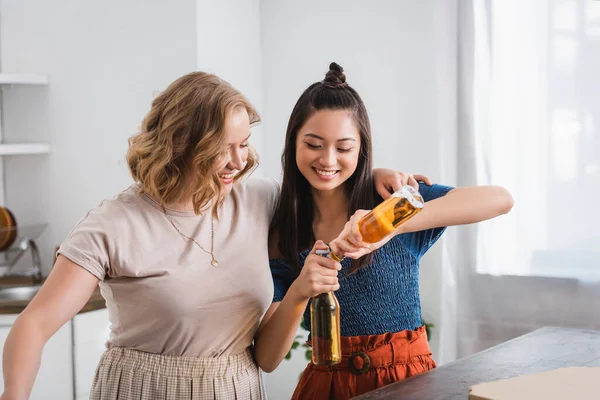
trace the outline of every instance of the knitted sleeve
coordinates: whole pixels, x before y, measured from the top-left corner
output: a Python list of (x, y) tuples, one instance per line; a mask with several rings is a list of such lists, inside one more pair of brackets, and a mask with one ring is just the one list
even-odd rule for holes
[[(418, 259), (420, 259), (442, 235), (446, 228), (447, 227), (439, 227), (421, 231), (408, 233), (400, 235), (405, 245), (414, 256)], [(436, 184), (429, 186), (421, 182), (419, 184), (419, 191), (426, 202), (442, 197), (454, 188), (452, 187)]]
[(278, 302), (282, 301), (289, 288), (294, 280), (294, 276), (292, 268), (289, 264), (282, 260), (278, 259), (270, 259), (270, 267), (272, 275), (274, 286), (274, 295), (273, 302)]

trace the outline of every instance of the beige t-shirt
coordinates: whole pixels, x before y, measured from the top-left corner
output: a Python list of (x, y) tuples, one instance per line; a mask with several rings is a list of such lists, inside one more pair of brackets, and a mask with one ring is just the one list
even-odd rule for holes
[(167, 218), (171, 219), (182, 233), (193, 238), (206, 249), (210, 251), (211, 235), (210, 211), (198, 217), (195, 213), (167, 210), (167, 216), (158, 203), (147, 196), (138, 194), (135, 184), (112, 199), (106, 200), (85, 215), (62, 244), (58, 252), (87, 270), (99, 279), (102, 295), (106, 300), (112, 331), (107, 347), (119, 346), (163, 355), (213, 357), (238, 353), (251, 345), (260, 321), (272, 301), (273, 286), (268, 257), (268, 232), (279, 194), (278, 184), (272, 180), (253, 178), (243, 183), (236, 184), (220, 209), (219, 218), (214, 225), (214, 254), (219, 263), (217, 267), (211, 266), (211, 256), (191, 241), (181, 236)]

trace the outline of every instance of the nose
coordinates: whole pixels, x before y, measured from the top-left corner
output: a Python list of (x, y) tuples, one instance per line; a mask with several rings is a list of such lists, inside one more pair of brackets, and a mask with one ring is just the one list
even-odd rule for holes
[(331, 167), (336, 165), (337, 161), (336, 155), (335, 153), (335, 149), (324, 149), (319, 161), (323, 167)]
[(233, 148), (230, 150), (228, 166), (230, 169), (234, 169), (240, 171), (245, 167), (245, 161), (242, 155), (240, 150), (236, 148)]

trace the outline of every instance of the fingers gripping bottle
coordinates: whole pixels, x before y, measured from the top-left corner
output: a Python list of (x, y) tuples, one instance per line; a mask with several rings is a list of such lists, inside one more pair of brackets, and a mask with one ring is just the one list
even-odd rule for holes
[[(340, 306), (336, 297), (333, 292), (329, 292), (320, 294), (312, 298), (310, 306), (311, 330), (312, 352), (312, 362), (316, 365), (333, 365), (341, 362), (342, 355), (341, 351), (340, 320)], [(327, 258), (331, 258), (329, 250), (317, 250), (317, 254)]]
[(424, 200), (420, 193), (411, 186), (406, 185), (401, 188), (363, 217), (358, 223), (360, 232), (365, 243), (374, 243), (378, 242), (393, 231), (400, 225), (415, 215), (423, 209), (424, 205)]

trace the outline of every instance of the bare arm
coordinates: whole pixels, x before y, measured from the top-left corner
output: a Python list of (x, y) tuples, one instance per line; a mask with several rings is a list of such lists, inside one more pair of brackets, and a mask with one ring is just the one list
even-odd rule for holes
[(513, 206), (513, 198), (507, 190), (498, 186), (475, 186), (477, 187), (459, 188), (453, 189), (444, 196), (431, 201), (427, 202), (423, 210), (398, 228), (398, 233), (416, 232), (433, 228), (469, 224), (484, 221), (509, 212)]
[(41, 361), (41, 356), (43, 348), (50, 337), (79, 312), (90, 298), (98, 284), (98, 278), (60, 254), (49, 276), (38, 293), (17, 319), (8, 336), (4, 347), (3, 356), (4, 392), (1, 399), (25, 399), (29, 398)]
[(315, 251), (319, 249), (326, 250), (327, 246), (321, 241), (317, 241), (306, 261), (299, 276), (290, 287), (282, 301), (272, 304), (262, 320), (258, 333), (255, 339), (255, 357), (260, 368), (266, 372), (272, 372), (281, 362), (290, 350), (294, 340), (303, 314), (310, 298), (319, 294), (339, 289), (337, 274), (341, 267), (340, 263), (316, 255)]
[(469, 224), (487, 220), (509, 212), (513, 206), (513, 198), (507, 190), (498, 186), (479, 186), (473, 187), (452, 189), (444, 196), (427, 202), (423, 210), (403, 224), (378, 243), (364, 243), (358, 227), (358, 221), (369, 211), (357, 210), (345, 227), (343, 231), (330, 245), (335, 254), (342, 255), (356, 259), (377, 249), (384, 245), (393, 237), (401, 233), (416, 232), (441, 227)]
[(302, 298), (286, 295), (284, 299), (280, 302), (273, 303), (268, 310), (261, 324), (258, 335), (255, 340), (255, 355), (257, 363), (261, 369), (268, 373), (274, 371), (290, 350), (296, 335), (299, 324), (308, 302), (308, 298)]

